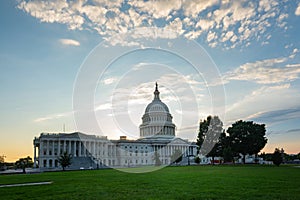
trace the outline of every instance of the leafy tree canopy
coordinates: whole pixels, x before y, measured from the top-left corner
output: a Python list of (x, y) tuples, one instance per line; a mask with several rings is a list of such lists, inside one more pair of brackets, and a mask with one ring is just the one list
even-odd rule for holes
[(249, 155), (255, 154), (257, 155), (267, 142), (267, 138), (265, 136), (266, 131), (265, 126), (265, 124), (258, 124), (254, 123), (251, 121), (243, 121), (242, 120), (235, 122), (232, 126), (227, 129), (227, 133), (229, 133), (229, 135), (231, 143), (232, 151), (236, 153), (241, 153), (243, 156), (243, 162), (245, 162), (245, 155), (247, 154), (251, 154)]
[(25, 169), (29, 167), (32, 167), (33, 166), (33, 162), (31, 157), (29, 156), (25, 158), (21, 158), (17, 161), (15, 163), (16, 168), (18, 168), (23, 170), (23, 173), (26, 173)]
[(219, 155), (221, 146), (220, 140), (219, 138), (223, 130), (223, 124), (221, 120), (220, 120), (218, 116), (208, 116), (206, 120), (200, 121), (197, 142), (200, 152), (200, 154), (214, 157)]
[(70, 166), (71, 165), (72, 155), (67, 153), (68, 152), (64, 152), (58, 159), (59, 164), (62, 166), (63, 170), (64, 171), (66, 167)]
[(284, 153), (283, 149), (281, 150), (278, 149), (280, 148), (276, 148), (272, 156), (272, 160), (275, 165), (278, 166), (283, 162), (283, 157), (282, 159), (283, 155), (282, 154)]

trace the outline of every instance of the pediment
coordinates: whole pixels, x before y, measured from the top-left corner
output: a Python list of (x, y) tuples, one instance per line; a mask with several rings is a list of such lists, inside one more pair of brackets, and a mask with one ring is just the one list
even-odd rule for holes
[(192, 143), (190, 142), (189, 142), (186, 140), (180, 138), (176, 138), (172, 140), (169, 144), (178, 144), (185, 145), (189, 145)]

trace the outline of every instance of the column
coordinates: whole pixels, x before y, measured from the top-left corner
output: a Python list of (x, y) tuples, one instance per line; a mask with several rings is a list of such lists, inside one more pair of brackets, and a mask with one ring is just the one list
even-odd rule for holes
[(49, 140), (47, 140), (47, 144), (46, 155), (49, 155)]
[(96, 141), (96, 153), (97, 157), (96, 155), (97, 159), (99, 155), (99, 141)]
[(88, 156), (91, 151), (91, 142), (89, 141), (87, 141), (87, 154)]
[[(52, 141), (52, 154), (53, 158), (55, 156), (54, 149), (55, 151), (54, 140), (52, 140)], [(54, 162), (54, 161), (55, 160), (51, 161)], [(53, 164), (53, 163), (52, 162), (52, 164)]]
[(63, 153), (67, 152), (66, 151), (66, 140), (64, 140), (63, 149)]
[(76, 150), (77, 141), (75, 141), (77, 140), (73, 141), (74, 145), (73, 148), (74, 154), (73, 154), (75, 158), (76, 156), (76, 152), (77, 148)]
[(68, 149), (68, 154), (71, 154), (71, 140), (69, 140), (68, 143), (69, 147), (68, 145), (69, 148)]
[(185, 152), (186, 156), (189, 156), (189, 152), (188, 148), (190, 147), (185, 146)]
[(88, 156), (91, 152), (91, 141), (87, 141), (87, 148), (88, 152), (87, 150), (87, 154)]
[(166, 146), (167, 150), (167, 154), (166, 152), (167, 156), (169, 156), (169, 145)]
[(78, 156), (81, 157), (81, 147), (82, 143), (80, 139), (79, 142), (79, 152)]
[(34, 168), (36, 168), (36, 145), (34, 143)]
[(102, 148), (102, 156), (106, 155), (105, 154), (105, 142), (103, 142), (101, 146)]
[(97, 155), (96, 154), (96, 141), (93, 141), (93, 156)]
[(162, 158), (163, 155), (162, 150), (162, 146), (160, 144), (159, 152), (161, 153), (159, 153)]
[(58, 139), (58, 146), (57, 153), (59, 157), (61, 153), (60, 150), (60, 139)]
[(106, 143), (106, 155), (108, 158), (109, 148), (109, 144)]
[(39, 154), (39, 168), (41, 168), (43, 163), (42, 159), (43, 155), (43, 141), (44, 140), (40, 139), (40, 143)]
[(84, 141), (84, 147), (83, 145), (84, 151), (84, 157), (86, 157), (86, 155), (87, 143), (88, 142)]
[(111, 145), (107, 144), (107, 156), (110, 156), (111, 154), (110, 150), (110, 146)]

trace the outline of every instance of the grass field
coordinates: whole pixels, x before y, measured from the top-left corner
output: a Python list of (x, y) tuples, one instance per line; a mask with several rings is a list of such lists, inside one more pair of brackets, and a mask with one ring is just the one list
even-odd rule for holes
[(27, 186), (0, 188), (0, 199), (102, 199), (273, 199), (300, 199), (300, 167), (284, 166), (279, 167), (271, 166), (187, 166), (185, 167), (168, 167), (149, 173), (125, 173), (114, 169), (81, 171), (51, 172), (38, 174), (10, 175), (4, 175), (0, 176), (0, 185), (7, 184), (49, 181), (54, 182), (49, 185)]

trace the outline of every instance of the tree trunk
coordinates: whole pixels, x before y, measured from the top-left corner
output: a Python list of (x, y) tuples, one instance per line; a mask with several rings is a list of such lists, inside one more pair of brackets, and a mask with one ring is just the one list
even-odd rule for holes
[(212, 156), (212, 165), (216, 164), (215, 163), (214, 160), (214, 156)]
[(25, 167), (22, 168), (24, 175), (26, 172)]
[(255, 164), (258, 164), (258, 154), (255, 154)]
[(242, 158), (243, 164), (245, 164), (245, 156), (247, 155), (243, 154), (243, 160)]

